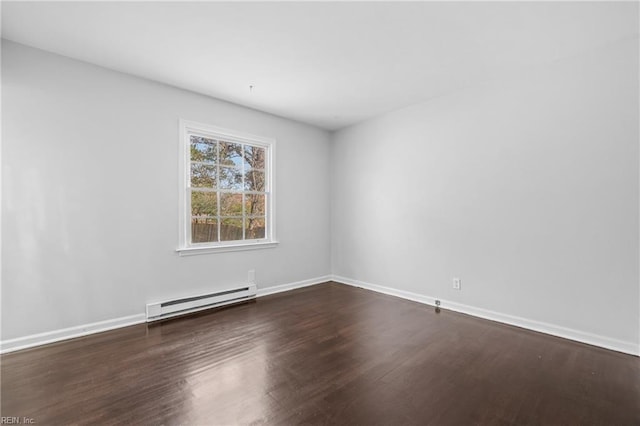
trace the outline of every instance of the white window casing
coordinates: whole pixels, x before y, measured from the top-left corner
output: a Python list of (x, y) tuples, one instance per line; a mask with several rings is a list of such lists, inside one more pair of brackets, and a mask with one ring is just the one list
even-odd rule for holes
[(179, 123), (180, 130), (179, 157), (179, 241), (177, 252), (181, 255), (188, 255), (270, 248), (277, 246), (275, 211), (275, 140), (201, 123), (181, 119)]

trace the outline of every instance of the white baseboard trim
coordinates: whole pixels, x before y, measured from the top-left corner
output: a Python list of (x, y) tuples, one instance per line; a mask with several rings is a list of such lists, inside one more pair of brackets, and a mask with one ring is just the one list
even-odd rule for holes
[[(632, 342), (624, 341), (560, 326), (501, 313), (445, 300), (439, 299), (441, 303), (440, 308), (446, 309), (526, 329), (604, 348), (640, 357), (640, 346)], [(350, 278), (333, 275), (332, 281), (373, 291), (434, 306), (436, 298), (415, 293), (372, 284)]]
[[(47, 344), (69, 339), (80, 337), (146, 322), (146, 314), (137, 314), (129, 316), (82, 325), (30, 335), (28, 336), (5, 340), (0, 341), (0, 354), (2, 354)], [(257, 293), (257, 297), (264, 296), (331, 281), (331, 275), (324, 276), (296, 282), (275, 286), (258, 289)]]
[[(568, 328), (484, 309), (440, 299), (441, 303), (441, 308), (450, 310), (555, 336), (613, 350), (633, 355), (640, 356), (640, 347), (632, 342), (623, 341)], [(129, 316), (21, 337), (0, 341), (0, 354), (7, 353), (20, 350), (124, 327), (147, 322), (145, 314), (137, 314)], [(415, 293), (368, 283), (341, 276), (327, 275), (321, 277), (280, 285), (257, 289), (257, 297), (265, 296), (332, 281), (381, 293), (429, 305), (434, 307), (436, 298)]]
[(260, 297), (283, 292), (314, 285), (324, 283), (332, 280), (332, 275), (327, 275), (325, 276), (319, 277), (291, 283), (280, 285), (262, 288), (258, 288), (257, 293), (257, 297)]
[(435, 302), (436, 298), (431, 297), (415, 293), (382, 286), (376, 285), (353, 279), (340, 276), (333, 276), (332, 281), (339, 283), (348, 285), (373, 291), (380, 293), (397, 297), (433, 306), (435, 306)]
[(138, 324), (146, 322), (146, 318), (145, 314), (138, 314), (129, 316), (108, 320), (87, 324), (46, 332), (31, 335), (23, 337), (0, 341), (0, 353), (6, 353), (38, 346), (74, 338), (86, 336), (92, 334), (124, 327)]

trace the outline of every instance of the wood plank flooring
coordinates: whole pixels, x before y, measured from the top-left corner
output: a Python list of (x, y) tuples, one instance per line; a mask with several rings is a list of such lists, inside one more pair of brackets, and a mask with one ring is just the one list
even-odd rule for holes
[(38, 425), (94, 424), (206, 425), (264, 424), (405, 425), (640, 425), (640, 358), (585, 345), (444, 310), (438, 313), (428, 306), (335, 283), (328, 283), (262, 298), (255, 302), (151, 325), (139, 325), (1, 356), (1, 416), (31, 417)]

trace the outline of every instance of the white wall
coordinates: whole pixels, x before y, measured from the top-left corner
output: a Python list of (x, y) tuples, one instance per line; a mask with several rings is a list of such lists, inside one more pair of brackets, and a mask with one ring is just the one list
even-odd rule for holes
[[(255, 269), (259, 288), (330, 275), (329, 170), (330, 134), (309, 126), (5, 41), (2, 45), (2, 318), (2, 340), (141, 313), (147, 302), (246, 282), (248, 269)], [(274, 249), (184, 257), (176, 255), (178, 240), (178, 118), (187, 119), (277, 139), (277, 228), (280, 245)]]
[[(637, 345), (640, 325), (639, 259), (638, 39), (634, 39), (398, 111), (330, 135), (324, 131), (213, 99), (4, 41), (2, 58), (2, 340), (141, 313), (146, 302), (209, 290), (246, 280), (247, 269), (256, 269), (259, 287), (289, 283), (331, 274), (547, 323)], [(180, 117), (277, 139), (278, 248), (246, 252), (180, 257), (174, 251), (178, 243), (177, 172), (178, 121)], [(451, 277), (462, 277), (463, 291), (451, 290)]]
[[(640, 321), (639, 260), (638, 38), (621, 42), (478, 87), (471, 88), (376, 118), (334, 134), (332, 157), (332, 262), (335, 275), (428, 296), (613, 339), (637, 347)], [(462, 291), (452, 290), (451, 277), (462, 277)]]

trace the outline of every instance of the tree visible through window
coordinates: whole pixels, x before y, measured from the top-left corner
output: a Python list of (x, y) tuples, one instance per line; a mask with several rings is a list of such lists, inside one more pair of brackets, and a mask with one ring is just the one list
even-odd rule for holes
[(185, 127), (185, 136), (188, 147), (186, 202), (190, 222), (186, 237), (188, 246), (219, 245), (230, 242), (258, 242), (270, 239), (269, 216), (270, 191), (269, 184), (269, 158), (271, 145), (260, 141), (253, 142), (244, 138), (236, 138)]

